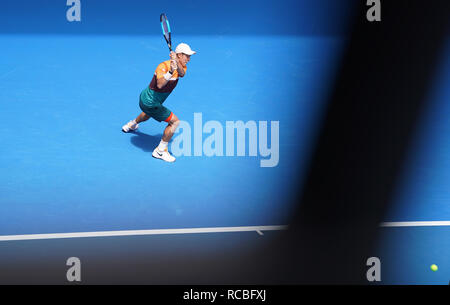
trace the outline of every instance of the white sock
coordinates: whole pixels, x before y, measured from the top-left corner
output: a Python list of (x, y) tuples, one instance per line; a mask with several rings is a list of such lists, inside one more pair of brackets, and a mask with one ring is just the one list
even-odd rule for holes
[(168, 146), (168, 142), (164, 142), (162, 139), (160, 143), (158, 146), (158, 150), (161, 152), (165, 151)]

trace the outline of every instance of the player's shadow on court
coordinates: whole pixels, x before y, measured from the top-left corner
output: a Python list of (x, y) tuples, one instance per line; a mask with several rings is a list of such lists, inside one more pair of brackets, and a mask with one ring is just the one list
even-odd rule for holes
[(138, 131), (133, 131), (135, 132), (129, 132), (133, 135), (130, 140), (133, 145), (141, 149), (145, 152), (153, 152), (153, 151), (159, 144), (161, 140), (162, 136), (162, 134), (153, 135), (149, 135)]

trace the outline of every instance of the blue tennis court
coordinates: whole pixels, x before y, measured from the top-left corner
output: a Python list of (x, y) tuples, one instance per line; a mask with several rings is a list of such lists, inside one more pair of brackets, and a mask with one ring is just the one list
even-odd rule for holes
[[(65, 2), (55, 7), (48, 1), (41, 1), (42, 24), (36, 30), (39, 18), (19, 13), (19, 1), (6, 1), (0, 34), (0, 183), (0, 236), (138, 230), (286, 226), (294, 208), (291, 197), (302, 178), (323, 113), (324, 101), (333, 82), (346, 37), (338, 34), (320, 35), (320, 29), (345, 29), (344, 17), (350, 13), (342, 9), (331, 18), (320, 22), (307, 35), (296, 29), (302, 21), (294, 21), (294, 30), (286, 24), (273, 24), (271, 17), (286, 6), (294, 10), (313, 11), (318, 21), (323, 13), (316, 4), (291, 1), (271, 2), (244, 22), (246, 29), (242, 33), (216, 11), (214, 24), (203, 23), (185, 3), (182, 12), (133, 0), (122, 12), (119, 4), (106, 1), (83, 1), (81, 23), (67, 21)], [(450, 153), (446, 139), (450, 126), (446, 118), (450, 115), (449, 98), (450, 62), (446, 62), (437, 78), (435, 91), (430, 97), (432, 106), (420, 133), (404, 179), (405, 183), (398, 197), (398, 204), (386, 221), (450, 221), (449, 188)], [(187, 137), (182, 146), (184, 153), (172, 164), (152, 158), (151, 153), (160, 141), (165, 124), (150, 120), (141, 124), (138, 131), (124, 134), (120, 127), (139, 114), (139, 94), (149, 83), (158, 64), (168, 59), (168, 50), (160, 31), (158, 16), (164, 9), (171, 21), (174, 43), (187, 42), (197, 53), (191, 57), (186, 75), (165, 103), (184, 123), (175, 138), (184, 132)], [(386, 242), (380, 249), (380, 255), (389, 272), (383, 273), (385, 282), (400, 284), (447, 284), (450, 278), (448, 226), (386, 228)], [(240, 122), (257, 127), (245, 129), (245, 139), (239, 143), (237, 131), (230, 142), (226, 134), (227, 122)], [(213, 138), (215, 155), (209, 156), (205, 148)], [(6, 258), (13, 254), (8, 250), (8, 240), (0, 243)], [(224, 6), (224, 15), (233, 15), (233, 3)], [(266, 155), (261, 147), (265, 140), (271, 155)], [(428, 269), (432, 262), (440, 267), (436, 273)], [(194, 1), (193, 5), (206, 5), (205, 10), (213, 8), (202, 1)], [(254, 3), (250, 1), (241, 8), (247, 12)], [(231, 156), (226, 154), (226, 146), (234, 146)], [(243, 144), (245, 153), (238, 156), (238, 146)], [(263, 161), (272, 159), (271, 166), (263, 167)], [(258, 27), (251, 24), (257, 21), (265, 25)], [(216, 126), (215, 137), (209, 126)]]
[[(447, 140), (450, 129), (448, 118), (450, 114), (450, 106), (448, 102), (450, 95), (450, 89), (448, 85), (450, 80), (450, 37), (448, 37), (446, 46), (443, 50), (439, 66), (430, 92), (427, 98), (428, 106), (417, 129), (415, 138), (411, 145), (411, 152), (406, 160), (406, 165), (401, 177), (401, 181), (390, 212), (387, 217), (386, 222), (411, 222), (411, 226), (403, 227), (386, 228), (381, 241), (380, 250), (386, 262), (386, 280), (392, 284), (434, 284), (445, 285), (450, 283), (450, 267), (448, 258), (450, 253), (449, 227), (450, 223), (449, 171), (450, 167), (450, 147)], [(438, 265), (438, 271), (434, 272), (429, 269), (432, 264)]]
[[(168, 53), (159, 36), (143, 37), (116, 37), (2, 36), (3, 53), (2, 68), (2, 144), (2, 194), (1, 229), (3, 234), (18, 234), (133, 229), (283, 224), (290, 211), (290, 206), (279, 206), (290, 194), (308, 150), (308, 142), (318, 118), (322, 91), (326, 91), (328, 73), (333, 64), (334, 54), (339, 51), (340, 43), (337, 39), (265, 37), (263, 49), (255, 54), (254, 50), (263, 45), (260, 39), (249, 37), (224, 38), (216, 37), (180, 37), (180, 41), (187, 41), (198, 50), (198, 56), (193, 56), (186, 76), (165, 103), (182, 120), (188, 122), (192, 130), (192, 156), (180, 156), (174, 165), (151, 158), (151, 153), (160, 141), (165, 125), (152, 120), (143, 123), (137, 132), (126, 134), (121, 132), (122, 125), (139, 114), (139, 94), (151, 79), (156, 65), (167, 57)], [(247, 151), (245, 156), (194, 156), (194, 113), (199, 113), (203, 122), (217, 121), (225, 127), (227, 121), (254, 121), (279, 121), (279, 161), (277, 166), (264, 168), (260, 165), (262, 157), (248, 155), (249, 136), (246, 140)], [(299, 49), (300, 56), (290, 62), (296, 69), (283, 82), (274, 71), (288, 57), (290, 48)], [(210, 72), (208, 66), (219, 57), (214, 69), (221, 72)]]

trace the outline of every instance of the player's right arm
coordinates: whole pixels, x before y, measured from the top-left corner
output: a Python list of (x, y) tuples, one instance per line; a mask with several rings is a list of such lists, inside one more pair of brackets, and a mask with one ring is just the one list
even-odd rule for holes
[(177, 66), (176, 62), (172, 60), (170, 63), (170, 67), (169, 72), (163, 65), (162, 67), (158, 67), (157, 72), (157, 85), (158, 89), (162, 89), (169, 81), (174, 71), (177, 70)]

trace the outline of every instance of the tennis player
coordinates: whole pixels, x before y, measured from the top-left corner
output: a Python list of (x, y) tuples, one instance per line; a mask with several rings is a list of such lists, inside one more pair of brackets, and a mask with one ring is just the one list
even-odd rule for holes
[(190, 60), (191, 55), (197, 53), (192, 51), (189, 45), (184, 43), (180, 43), (175, 50), (170, 53), (170, 59), (159, 64), (156, 70), (149, 86), (141, 92), (140, 97), (139, 105), (142, 111), (137, 118), (129, 122), (122, 127), (122, 132), (128, 132), (137, 130), (140, 123), (146, 121), (151, 117), (160, 122), (164, 121), (168, 124), (164, 131), (162, 138), (159, 144), (154, 150), (152, 154), (153, 157), (169, 162), (174, 162), (175, 158), (168, 151), (168, 144), (176, 130), (179, 124), (179, 119), (175, 114), (163, 105), (164, 102), (176, 86), (180, 77), (184, 77), (187, 69), (186, 65)]

